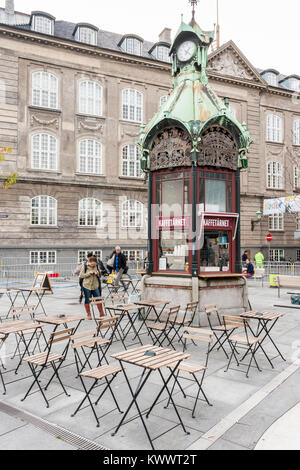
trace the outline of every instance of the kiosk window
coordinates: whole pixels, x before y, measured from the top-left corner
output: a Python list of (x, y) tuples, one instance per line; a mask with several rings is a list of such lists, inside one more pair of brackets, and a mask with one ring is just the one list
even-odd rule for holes
[(205, 208), (205, 212), (216, 213), (221, 213), (232, 212), (232, 181), (233, 175), (230, 173), (219, 173), (206, 171), (204, 172), (200, 171), (200, 202)]
[(230, 272), (230, 247), (229, 243), (228, 232), (217, 231), (215, 232), (210, 231), (206, 231), (204, 237), (204, 245), (201, 251), (201, 265), (200, 272)]

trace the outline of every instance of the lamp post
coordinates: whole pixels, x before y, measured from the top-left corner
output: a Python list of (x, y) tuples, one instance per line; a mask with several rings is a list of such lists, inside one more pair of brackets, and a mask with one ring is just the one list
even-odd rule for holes
[(257, 219), (255, 220), (252, 219), (251, 222), (251, 231), (253, 232), (255, 229), (255, 225), (261, 223), (263, 215), (261, 211), (262, 210), (258, 210), (256, 213), (256, 215)]

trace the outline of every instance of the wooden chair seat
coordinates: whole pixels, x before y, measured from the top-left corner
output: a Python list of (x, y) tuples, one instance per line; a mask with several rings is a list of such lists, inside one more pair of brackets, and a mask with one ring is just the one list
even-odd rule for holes
[(100, 380), (109, 376), (114, 375), (122, 371), (122, 370), (119, 366), (111, 365), (107, 365), (79, 374), (83, 377), (89, 378), (97, 380)]
[(167, 328), (171, 327), (171, 325), (164, 323), (156, 323), (152, 325), (149, 325), (148, 328), (152, 330), (162, 331), (166, 329)]
[(36, 365), (40, 366), (44, 366), (46, 364), (50, 364), (51, 362), (55, 362), (59, 360), (63, 359), (63, 355), (54, 354), (54, 353), (49, 354), (49, 358), (47, 352), (45, 352), (40, 354), (26, 358), (24, 360), (25, 362)]
[(99, 337), (95, 337), (90, 339), (75, 343), (76, 344), (72, 345), (73, 349), (81, 347), (93, 348), (95, 345), (96, 344), (100, 346), (109, 344), (111, 342), (108, 340), (106, 340)]
[(221, 326), (213, 327), (213, 330), (216, 331), (222, 331), (220, 332), (228, 331), (232, 331), (238, 328), (236, 327), (238, 326), (231, 326), (227, 325), (229, 326), (224, 327), (226, 326)]
[(193, 374), (207, 370), (207, 368), (206, 367), (195, 364), (185, 363), (184, 362), (179, 365), (178, 370), (182, 372), (187, 372), (185, 373)]
[(229, 341), (233, 343), (239, 343), (249, 345), (247, 344), (252, 345), (259, 343), (259, 338), (254, 337), (250, 337), (250, 335), (247, 339), (247, 336), (242, 334), (237, 334), (239, 335), (235, 335), (230, 338)]

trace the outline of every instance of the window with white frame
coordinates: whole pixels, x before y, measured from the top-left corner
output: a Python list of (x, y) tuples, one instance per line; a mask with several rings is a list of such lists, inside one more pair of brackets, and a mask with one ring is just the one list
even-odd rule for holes
[(80, 141), (79, 142), (79, 172), (81, 173), (97, 175), (102, 175), (102, 145), (98, 141), (91, 139), (85, 139)]
[(54, 34), (54, 20), (49, 18), (50, 17), (39, 15), (35, 15), (33, 16), (32, 29), (33, 31), (45, 34), (52, 35)]
[(31, 204), (31, 225), (56, 226), (57, 222), (57, 200), (49, 196), (41, 195), (32, 199)]
[(276, 86), (278, 85), (278, 81), (277, 76), (275, 73), (271, 72), (268, 72), (264, 74), (263, 77), (268, 84), (268, 85), (272, 86)]
[(270, 252), (270, 261), (275, 262), (279, 262), (284, 260), (285, 254), (284, 250), (282, 249), (271, 249)]
[(159, 107), (162, 107), (167, 101), (169, 97), (170, 96), (167, 95), (160, 97), (160, 100)]
[(57, 254), (56, 251), (31, 251), (30, 254), (30, 264), (33, 265), (55, 265), (56, 263)]
[(32, 169), (49, 170), (57, 170), (57, 139), (53, 136), (49, 134), (42, 133), (32, 135), (31, 153), (32, 153)]
[(268, 164), (268, 189), (283, 189), (283, 170), (282, 165), (278, 162), (271, 162), (269, 163)]
[(97, 116), (102, 116), (102, 86), (96, 82), (92, 81), (81, 81), (79, 84), (79, 113)]
[(299, 189), (300, 187), (300, 166), (298, 165), (294, 167), (294, 189)]
[(123, 147), (122, 152), (122, 176), (126, 177), (135, 178), (141, 178), (142, 176), (141, 163), (140, 154), (138, 146), (134, 145), (128, 145)]
[(272, 231), (284, 231), (284, 214), (274, 214), (269, 216), (269, 230)]
[(84, 227), (93, 227), (100, 226), (102, 221), (102, 211), (103, 205), (99, 200), (91, 198), (80, 200), (79, 205), (79, 226)]
[(54, 109), (57, 109), (58, 105), (58, 80), (56, 76), (51, 73), (39, 71), (32, 74), (32, 105), (35, 106)]
[(300, 146), (300, 119), (296, 119), (295, 121), (294, 119), (294, 137), (293, 142), (294, 140), (294, 145), (296, 145)]
[(141, 202), (134, 200), (128, 200), (122, 203), (122, 228), (143, 228), (143, 205)]
[(96, 45), (97, 43), (97, 31), (94, 29), (84, 26), (79, 26), (76, 32), (75, 39), (80, 42), (83, 43), (91, 45)]
[(124, 250), (123, 253), (125, 256), (127, 260), (127, 261), (138, 262), (143, 260), (143, 251), (141, 250)]
[(100, 260), (102, 260), (102, 250), (80, 250), (78, 253), (78, 262), (82, 263), (82, 262), (86, 261), (88, 253), (92, 253)]
[(159, 60), (165, 62), (170, 62), (171, 60), (169, 55), (170, 49), (169, 47), (163, 45), (159, 45), (154, 49), (153, 53), (154, 57)]
[(300, 92), (300, 80), (296, 78), (290, 78), (288, 82), (288, 87), (292, 90), (298, 92)]
[(135, 122), (141, 123), (143, 114), (143, 94), (137, 90), (131, 89), (124, 89), (122, 92), (122, 119)]
[(277, 142), (281, 143), (282, 141), (282, 118), (274, 114), (269, 114), (267, 117), (267, 141), (273, 142)]
[(139, 39), (132, 37), (126, 37), (121, 46), (124, 51), (129, 54), (140, 56), (142, 55), (142, 41), (139, 40)]

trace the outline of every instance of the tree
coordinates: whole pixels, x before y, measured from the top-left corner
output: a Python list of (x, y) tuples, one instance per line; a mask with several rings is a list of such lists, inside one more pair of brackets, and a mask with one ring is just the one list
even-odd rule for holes
[[(3, 185), (1, 182), (1, 185), (2, 189), (6, 190), (12, 187), (12, 185), (16, 183), (18, 175), (17, 174), (17, 173), (12, 172), (9, 174), (5, 175), (5, 179)], [(0, 149), (0, 162), (1, 162), (5, 161), (6, 157), (6, 155), (10, 155), (12, 151), (12, 148), (10, 147), (3, 147), (1, 148)]]

